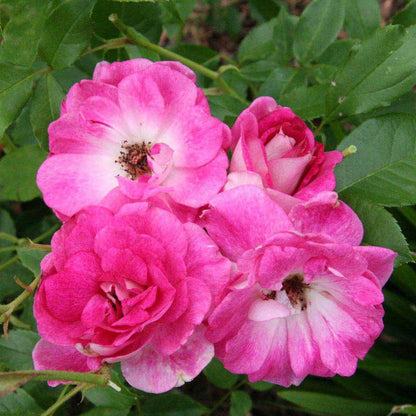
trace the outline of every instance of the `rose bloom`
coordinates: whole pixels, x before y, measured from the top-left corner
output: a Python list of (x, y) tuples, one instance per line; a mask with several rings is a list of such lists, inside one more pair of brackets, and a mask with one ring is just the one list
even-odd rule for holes
[(323, 191), (331, 191), (335, 189), (335, 176), (333, 171), (336, 164), (342, 160), (342, 155), (339, 151), (324, 152), (324, 144), (315, 141), (313, 134), (303, 121), (288, 108), (277, 105), (274, 99), (270, 97), (260, 97), (253, 102), (250, 107), (241, 113), (232, 129), (232, 147), (233, 152), (226, 189), (245, 184), (252, 184), (266, 189), (271, 197), (281, 204), (285, 209), (290, 208), (299, 200), (308, 200), (317, 193)]
[(263, 380), (286, 386), (297, 385), (309, 374), (324, 376), (342, 375), (349, 376), (355, 372), (358, 358), (363, 359), (383, 328), (382, 287), (392, 272), (395, 253), (388, 249), (368, 246), (359, 246), (363, 235), (362, 223), (348, 206), (337, 200), (337, 193), (324, 192), (307, 202), (294, 207), (288, 215), (265, 191), (247, 184), (216, 195), (203, 217), (205, 227), (224, 255), (234, 263), (233, 280), (209, 319), (207, 338), (215, 344), (215, 352), (230, 372), (247, 374), (252, 382)]
[(230, 131), (227, 126), (210, 115), (208, 104), (203, 92), (195, 86), (196, 77), (192, 71), (178, 62), (152, 62), (145, 59), (135, 59), (130, 61), (110, 63), (102, 62), (97, 65), (92, 80), (84, 80), (72, 87), (63, 103), (60, 118), (49, 126), (49, 139), (50, 155), (39, 169), (37, 182), (46, 202), (64, 221), (87, 205), (98, 205), (107, 194), (118, 185), (118, 178), (127, 178), (133, 193), (136, 182), (143, 182), (163, 186), (175, 202), (194, 208), (202, 206), (225, 185), (228, 162), (224, 149), (230, 145)]
[(118, 211), (95, 205), (85, 208), (65, 223), (52, 239), (52, 252), (42, 261), (42, 279), (35, 297), (34, 312), (42, 339), (35, 348), (33, 356), (36, 369), (87, 371), (97, 370), (104, 363), (121, 362), (122, 372), (130, 384), (142, 390), (155, 393), (166, 391), (194, 378), (209, 362), (213, 355), (213, 345), (205, 339), (205, 326), (201, 325), (211, 305), (211, 300), (218, 296), (229, 277), (229, 261), (221, 256), (217, 247), (201, 228), (192, 223), (182, 224), (172, 213), (158, 207), (150, 201), (124, 204)]

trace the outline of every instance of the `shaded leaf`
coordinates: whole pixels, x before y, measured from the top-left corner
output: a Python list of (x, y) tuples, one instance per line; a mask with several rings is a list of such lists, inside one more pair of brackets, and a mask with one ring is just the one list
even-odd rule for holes
[(402, 10), (395, 15), (393, 17), (393, 23), (402, 25), (406, 27), (414, 25), (416, 22), (416, 2), (415, 0), (411, 0)]
[(239, 377), (238, 375), (231, 373), (225, 369), (222, 363), (218, 359), (214, 358), (210, 363), (203, 371), (204, 374), (211, 383), (221, 388), (226, 389), (230, 388), (238, 381)]
[(370, 402), (323, 394), (298, 391), (292, 391), (288, 390), (279, 392), (278, 395), (282, 398), (295, 404), (311, 412), (320, 412), (325, 414), (345, 416), (380, 416), (388, 413), (392, 406), (388, 403), (374, 402)]
[(4, 397), (0, 397), (0, 416), (38, 416), (43, 411), (32, 397), (22, 389), (18, 389), (18, 390), (11, 394)]
[(144, 402), (142, 408), (142, 412), (143, 416), (199, 416), (207, 412), (208, 409), (192, 399), (188, 396), (182, 394), (172, 393), (166, 393), (148, 397)]
[(233, 391), (231, 397), (230, 416), (248, 416), (253, 404), (251, 399), (249, 395), (245, 392), (241, 391)]
[(349, 197), (344, 200), (358, 215), (364, 226), (364, 235), (363, 244), (384, 247), (388, 248), (398, 253), (395, 263), (396, 266), (413, 260), (406, 240), (395, 218), (385, 209), (379, 206), (370, 203), (360, 197)]
[(6, 366), (10, 370), (26, 370), (33, 369), (32, 352), (36, 343), (40, 339), (39, 335), (31, 331), (25, 330), (17, 329), (9, 331), (9, 338), (1, 337), (0, 340), (0, 362)]
[(5, 199), (21, 201), (28, 201), (40, 195), (40, 192), (36, 184), (36, 174), (41, 163), (46, 159), (47, 153), (37, 146), (26, 146), (17, 149), (3, 157), (0, 161), (0, 200)]
[(128, 409), (135, 403), (135, 399), (134, 395), (130, 394), (127, 390), (123, 392), (118, 392), (113, 389), (109, 387), (95, 387), (88, 390), (85, 394), (88, 400), (96, 406), (106, 408), (110, 408), (120, 410)]

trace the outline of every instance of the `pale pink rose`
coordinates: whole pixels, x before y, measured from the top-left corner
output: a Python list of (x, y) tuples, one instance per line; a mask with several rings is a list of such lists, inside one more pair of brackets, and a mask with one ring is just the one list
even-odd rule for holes
[(217, 195), (211, 202), (211, 207), (204, 215), (204, 224), (209, 234), (221, 249), (222, 253), (234, 262), (235, 271), (232, 281), (219, 304), (210, 316), (207, 338), (215, 344), (216, 354), (230, 372), (247, 374), (252, 382), (263, 380), (286, 386), (297, 385), (309, 374), (324, 376), (342, 375), (349, 376), (355, 372), (358, 359), (362, 359), (383, 329), (382, 287), (392, 272), (395, 253), (382, 247), (359, 246), (363, 235), (362, 225), (351, 209), (337, 199), (336, 193), (324, 192), (307, 202), (294, 207), (289, 215), (260, 188), (248, 185), (238, 187)]
[(128, 178), (132, 188), (139, 182), (163, 186), (175, 202), (195, 209), (207, 203), (225, 185), (228, 162), (224, 148), (229, 146), (230, 132), (227, 126), (210, 115), (208, 104), (202, 90), (196, 87), (194, 73), (182, 64), (175, 62), (152, 62), (145, 59), (136, 59), (129, 61), (112, 63), (102, 62), (97, 65), (92, 80), (83, 80), (71, 88), (62, 106), (61, 117), (49, 126), (50, 155), (39, 169), (37, 183), (43, 193), (46, 204), (55, 210), (61, 218), (66, 219), (87, 205), (98, 205), (107, 194), (118, 185), (118, 178)]
[(36, 369), (60, 369), (80, 371), (96, 370), (104, 363), (122, 362), (122, 371), (129, 383), (145, 391), (159, 393), (180, 385), (196, 376), (209, 362), (213, 355), (213, 345), (205, 339), (205, 327), (202, 323), (211, 306), (211, 301), (219, 296), (229, 277), (230, 264), (219, 252), (218, 248), (201, 228), (191, 223), (183, 224), (171, 213), (147, 201), (122, 205), (118, 212), (99, 206), (86, 207), (67, 221), (52, 239), (52, 252), (42, 262), (42, 279), (35, 297), (34, 311), (39, 332), (43, 339), (36, 347), (33, 356)]
[(284, 208), (293, 206), (297, 200), (308, 200), (316, 194), (323, 191), (332, 191), (335, 187), (335, 176), (333, 171), (336, 164), (342, 160), (342, 155), (339, 151), (324, 152), (324, 144), (315, 141), (313, 134), (303, 121), (289, 108), (277, 105), (274, 99), (270, 97), (260, 97), (253, 102), (250, 107), (241, 113), (232, 129), (232, 157), (229, 176), (225, 189), (229, 189), (244, 184), (252, 184), (266, 189), (271, 197), (281, 204)]

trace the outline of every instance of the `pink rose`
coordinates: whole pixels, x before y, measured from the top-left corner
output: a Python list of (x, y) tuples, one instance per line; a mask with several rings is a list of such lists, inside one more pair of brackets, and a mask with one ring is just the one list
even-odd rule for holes
[(192, 379), (209, 363), (213, 354), (212, 344), (206, 340), (202, 323), (211, 305), (211, 300), (217, 297), (229, 278), (229, 262), (219, 254), (218, 248), (201, 228), (191, 223), (183, 224), (171, 213), (148, 202), (125, 204), (117, 211), (101, 207), (87, 207), (71, 218), (52, 238), (52, 252), (42, 261), (42, 280), (35, 297), (34, 311), (39, 331), (43, 339), (36, 347), (33, 355), (36, 369), (62, 369), (80, 371), (96, 370), (104, 363), (122, 362), (122, 370), (128, 382), (139, 389), (151, 392), (163, 392)]
[(243, 184), (252, 184), (266, 189), (272, 198), (281, 204), (285, 209), (291, 207), (298, 200), (307, 200), (322, 191), (333, 191), (335, 186), (334, 166), (342, 160), (342, 155), (339, 151), (324, 152), (324, 145), (315, 141), (313, 134), (303, 121), (293, 113), (290, 108), (278, 106), (272, 97), (259, 97), (238, 118), (232, 130), (232, 148), (233, 152), (228, 180), (225, 190)]
[(132, 188), (139, 182), (163, 186), (175, 202), (194, 208), (202, 206), (225, 185), (228, 162), (224, 148), (229, 146), (230, 132), (227, 126), (210, 115), (208, 104), (203, 92), (195, 86), (196, 75), (182, 64), (175, 62), (152, 62), (145, 59), (136, 59), (131, 61), (108, 63), (103, 61), (97, 65), (92, 80), (84, 80), (71, 88), (63, 104), (60, 118), (49, 125), (50, 156), (39, 169), (37, 183), (43, 193), (46, 204), (53, 208), (61, 218), (66, 219), (87, 205), (98, 205), (107, 194), (118, 185), (118, 178), (127, 178)]
[(263, 380), (282, 385), (298, 384), (309, 374), (324, 376), (342, 375), (349, 376), (355, 372), (358, 358), (363, 358), (383, 328), (382, 287), (392, 272), (395, 253), (385, 248), (366, 246), (360, 247), (363, 231), (360, 221), (350, 208), (338, 200), (334, 192), (324, 192), (307, 202), (294, 207), (289, 215), (261, 189), (247, 184), (218, 195), (211, 201), (211, 206), (204, 216), (204, 225), (225, 256), (233, 261), (235, 270), (232, 283), (209, 318), (208, 339), (215, 344), (215, 352), (230, 372), (247, 374), (252, 382)]

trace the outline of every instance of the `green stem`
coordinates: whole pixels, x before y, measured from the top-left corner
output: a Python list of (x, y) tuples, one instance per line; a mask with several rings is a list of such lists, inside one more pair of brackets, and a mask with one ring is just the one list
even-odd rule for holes
[(26, 240), (25, 242), (20, 245), (20, 247), (24, 247), (39, 251), (51, 252), (51, 245), (46, 244), (42, 244), (34, 243), (34, 242), (30, 240)]
[(11, 258), (7, 261), (0, 265), (0, 271), (4, 270), (5, 269), (14, 263), (20, 258), (18, 257), (20, 256), (16, 255), (15, 256)]
[(87, 388), (88, 390), (89, 386), (83, 383), (75, 387), (69, 392), (61, 397), (51, 406), (44, 412), (39, 416), (48, 416), (53, 415), (54, 412), (62, 405), (82, 390)]
[(0, 232), (0, 239), (11, 242), (16, 243), (20, 242), (19, 241), (19, 238), (15, 237), (15, 236), (4, 232)]
[[(25, 376), (32, 376), (31, 380), (46, 381), (68, 381), (72, 382), (93, 384), (99, 386), (109, 386), (110, 380), (105, 376), (101, 374), (67, 371), (43, 370), (28, 370), (26, 371), (17, 371), (12, 373), (13, 374), (24, 377)], [(6, 375), (11, 373), (7, 373), (0, 373), (0, 379), (2, 374)]]
[(50, 236), (56, 231), (58, 230), (61, 225), (62, 224), (56, 224), (53, 226), (48, 230), (39, 236), (33, 239), (33, 242), (38, 243)]
[(109, 16), (109, 20), (124, 34), (125, 34), (130, 41), (139, 46), (141, 46), (153, 51), (166, 58), (178, 61), (216, 82), (223, 90), (235, 98), (241, 101), (245, 104), (249, 103), (225, 82), (220, 73), (209, 69), (204, 66), (183, 56), (152, 43), (141, 36), (132, 29), (124, 24), (115, 13)]
[(0, 324), (6, 322), (15, 309), (22, 303), (31, 295), (38, 284), (40, 280), (40, 276), (41, 275), (37, 276), (23, 292), (11, 302), (5, 305), (0, 305), (0, 312), (4, 312), (0, 316)]
[(8, 247), (0, 248), (0, 253), (12, 251), (13, 251), (20, 247), (18, 246), (6, 246)]
[(107, 50), (120, 48), (124, 47), (129, 44), (128, 40), (125, 36), (121, 38), (117, 38), (107, 42), (102, 45), (99, 46), (88, 50), (83, 54), (79, 57), (81, 58), (99, 51), (102, 50)]

